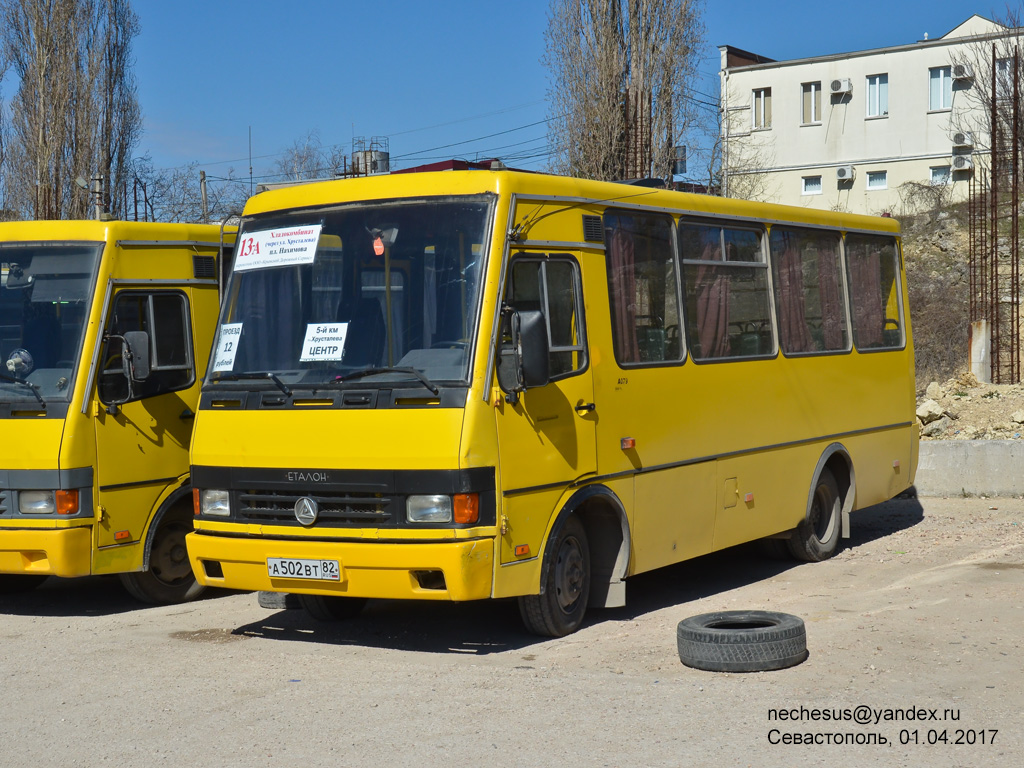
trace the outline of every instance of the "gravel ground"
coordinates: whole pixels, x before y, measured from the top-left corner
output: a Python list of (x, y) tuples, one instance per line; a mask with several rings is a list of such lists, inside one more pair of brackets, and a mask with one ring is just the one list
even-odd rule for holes
[[(460, 605), (373, 601), (360, 619), (339, 625), (316, 624), (302, 612), (259, 609), (255, 595), (222, 593), (186, 606), (139, 608), (112, 579), (51, 580), (32, 594), (0, 597), (0, 684), (4, 693), (0, 732), (0, 766), (302, 766), (624, 766), (726, 765), (733, 766), (1016, 766), (1024, 752), (1024, 678), (1021, 649), (1024, 638), (1024, 500), (930, 499), (896, 501), (854, 514), (854, 537), (836, 558), (816, 565), (764, 559), (753, 546), (734, 549), (632, 579), (627, 608), (593, 612), (580, 633), (547, 641), (523, 633), (512, 601)], [(810, 658), (799, 666), (775, 672), (731, 674), (698, 671), (679, 664), (675, 642), (676, 624), (690, 614), (736, 608), (781, 610), (806, 620)], [(871, 724), (810, 719), (864, 705), (874, 711)], [(886, 740), (886, 744), (785, 744), (796, 733), (815, 739)], [(939, 720), (906, 720), (910, 710), (934, 710)], [(802, 715), (804, 723), (771, 718), (773, 708)]]

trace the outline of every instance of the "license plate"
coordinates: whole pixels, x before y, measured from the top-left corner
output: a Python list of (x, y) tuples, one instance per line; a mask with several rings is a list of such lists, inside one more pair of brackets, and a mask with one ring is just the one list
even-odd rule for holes
[(267, 563), (268, 573), (271, 578), (288, 578), (318, 580), (340, 581), (340, 569), (339, 562), (335, 560), (322, 560), (283, 558), (268, 558)]

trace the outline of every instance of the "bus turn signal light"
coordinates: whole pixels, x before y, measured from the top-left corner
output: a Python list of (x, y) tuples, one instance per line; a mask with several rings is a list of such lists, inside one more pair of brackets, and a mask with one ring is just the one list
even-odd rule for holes
[(79, 491), (76, 489), (72, 490), (57, 490), (55, 493), (55, 504), (57, 513), (63, 515), (71, 515), (76, 514), (79, 510)]
[(194, 516), (199, 516), (201, 512), (200, 490), (197, 488), (193, 488), (192, 491), (194, 511)]
[(636, 446), (636, 442), (635, 438), (629, 437), (625, 437), (620, 440), (620, 446), (621, 450), (633, 450)]
[(115, 541), (121, 542), (129, 540), (131, 537), (131, 533), (127, 530), (123, 530), (115, 532), (114, 537)]
[(479, 518), (479, 496), (475, 493), (470, 494), (457, 494), (453, 496), (454, 504), (454, 522), (458, 524), (474, 524), (478, 522)]
[(530, 552), (530, 547), (526, 544), (521, 545), (516, 545), (514, 552), (517, 557), (527, 556)]

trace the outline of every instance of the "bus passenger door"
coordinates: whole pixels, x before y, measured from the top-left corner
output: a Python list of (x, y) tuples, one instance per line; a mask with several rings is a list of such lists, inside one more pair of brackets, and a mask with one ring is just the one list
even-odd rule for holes
[(577, 261), (568, 255), (522, 255), (510, 262), (505, 302), (517, 310), (541, 310), (548, 325), (550, 383), (523, 391), (515, 404), (500, 400), (496, 409), (502, 503), (506, 533), (502, 538), (500, 560), (502, 564), (538, 557), (547, 525), (564, 490), (574, 481), (596, 473), (596, 428), (597, 418), (592, 375), (587, 352), (580, 271)]
[[(188, 451), (199, 386), (195, 371), (188, 294), (182, 290), (163, 288), (156, 290), (123, 289), (115, 295), (112, 312), (107, 321), (98, 374), (96, 432), (98, 504), (103, 509), (96, 536), (98, 570), (109, 566), (121, 571), (130, 566), (116, 551), (102, 549), (141, 542), (155, 505), (167, 487), (188, 472)], [(149, 337), (151, 373), (145, 381), (129, 383), (122, 369), (123, 342), (118, 337), (129, 331), (145, 331)]]

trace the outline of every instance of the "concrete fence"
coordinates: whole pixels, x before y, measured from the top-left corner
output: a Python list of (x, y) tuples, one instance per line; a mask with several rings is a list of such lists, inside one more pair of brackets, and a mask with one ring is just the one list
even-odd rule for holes
[(923, 440), (920, 444), (920, 459), (914, 482), (919, 496), (1024, 496), (1024, 440)]

